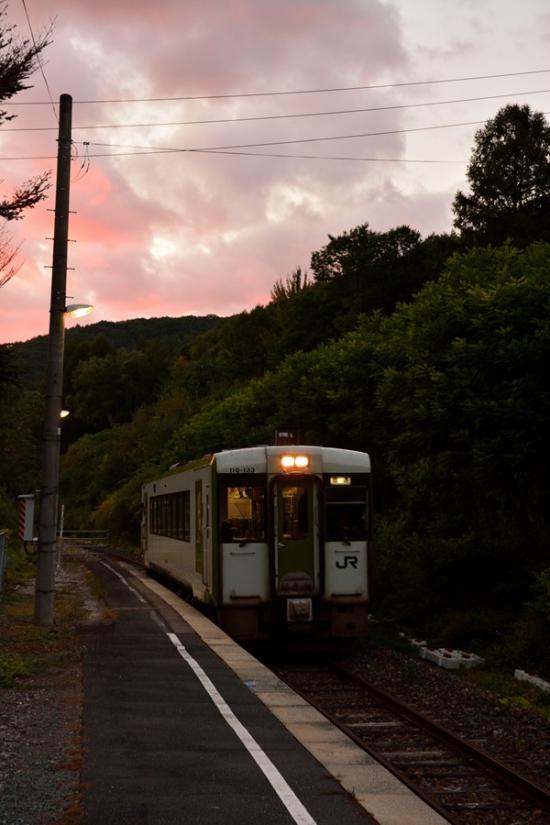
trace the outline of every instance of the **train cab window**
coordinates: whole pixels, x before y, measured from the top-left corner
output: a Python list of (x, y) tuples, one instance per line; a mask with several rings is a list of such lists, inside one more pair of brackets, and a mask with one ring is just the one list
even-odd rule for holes
[(282, 534), (285, 539), (299, 540), (305, 538), (308, 534), (309, 529), (308, 522), (308, 498), (309, 492), (307, 486), (283, 486), (282, 491), (283, 508), (282, 517)]
[(265, 491), (263, 487), (255, 486), (240, 486), (228, 487), (222, 492), (222, 519), (221, 536), (222, 542), (265, 541)]
[(367, 536), (367, 488), (356, 486), (327, 487), (325, 494), (326, 520), (326, 540), (364, 540)]

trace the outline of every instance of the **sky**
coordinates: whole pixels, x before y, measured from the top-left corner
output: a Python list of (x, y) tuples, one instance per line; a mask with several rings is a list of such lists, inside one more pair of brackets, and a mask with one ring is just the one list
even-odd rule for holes
[(365, 223), (378, 232), (406, 224), (425, 236), (452, 229), (452, 201), (457, 190), (467, 190), (466, 172), (476, 131), (506, 103), (527, 103), (537, 111), (550, 112), (550, 7), (542, 0), (289, 0), (8, 0), (4, 22), (14, 24), (21, 40), (51, 30), (51, 43), (42, 54), (43, 71), (32, 75), (32, 87), (11, 99), (8, 111), (18, 116), (0, 128), (0, 197), (8, 197), (24, 181), (52, 168), (52, 186), (48, 198), (19, 220), (0, 229), (18, 250), (18, 272), (0, 291), (0, 343), (20, 341), (48, 332), (59, 95), (73, 96), (73, 147), (68, 290), (73, 302), (94, 304), (90, 321), (207, 314), (230, 315), (268, 302), (272, 286), (299, 268), (308, 270), (312, 252), (321, 249), (332, 237)]

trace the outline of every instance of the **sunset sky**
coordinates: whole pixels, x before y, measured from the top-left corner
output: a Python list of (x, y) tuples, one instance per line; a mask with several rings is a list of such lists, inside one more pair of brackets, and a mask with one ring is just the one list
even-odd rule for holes
[[(73, 160), (69, 263), (67, 294), (96, 307), (89, 321), (215, 313), (226, 316), (268, 301), (273, 283), (299, 267), (308, 268), (311, 254), (334, 236), (367, 221), (375, 231), (406, 224), (426, 234), (451, 230), (454, 192), (466, 188), (465, 172), (476, 130), (508, 102), (527, 103), (539, 111), (550, 112), (550, 8), (545, 0), (289, 0), (24, 0), (8, 0), (6, 21), (15, 23), (20, 37), (30, 37), (25, 5), (35, 37), (52, 26), (52, 43), (43, 54), (44, 72), (55, 105), (63, 92), (73, 96)], [(0, 292), (0, 342), (13, 342), (48, 332), (54, 188), (49, 199), (6, 228), (15, 244), (21, 243), (19, 272)], [(55, 166), (57, 122), (43, 76), (35, 73), (32, 88), (12, 100), (17, 118), (0, 129), (0, 191), (5, 198), (21, 181)]]

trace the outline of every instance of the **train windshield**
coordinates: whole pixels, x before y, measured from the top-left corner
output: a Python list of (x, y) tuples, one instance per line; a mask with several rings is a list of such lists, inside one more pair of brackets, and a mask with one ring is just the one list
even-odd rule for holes
[(358, 540), (367, 538), (367, 488), (360, 486), (339, 487), (327, 488), (325, 492), (326, 499), (326, 540)]
[(259, 541), (265, 541), (265, 491), (263, 486), (236, 486), (222, 489), (222, 542)]

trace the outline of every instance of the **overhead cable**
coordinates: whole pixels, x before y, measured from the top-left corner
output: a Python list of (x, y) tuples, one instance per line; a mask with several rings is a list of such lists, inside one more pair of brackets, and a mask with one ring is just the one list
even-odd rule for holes
[(193, 147), (182, 149), (171, 147), (147, 147), (125, 144), (90, 142), (91, 146), (121, 148), (141, 150), (152, 150), (162, 152), (178, 151), (201, 152), (209, 152), (258, 148), (282, 145), (290, 145), (300, 143), (308, 143), (351, 139), (435, 130), (478, 125), (486, 123), (486, 120), (482, 120), (441, 125), (388, 130), (341, 135), (326, 136), (309, 138), (291, 139), (241, 144), (224, 145), (201, 147)]
[[(301, 95), (352, 91), (373, 90), (453, 83), (549, 73), (550, 69), (537, 69), (517, 72), (512, 72), (418, 81), (408, 81), (392, 83), (306, 89), (302, 89), (256, 92), (245, 92), (209, 95), (192, 95), (168, 97), (92, 99), (73, 100), (73, 104), (138, 103), (188, 101), (197, 100), (211, 100), (292, 95)], [(3, 103), (4, 106), (14, 105), (27, 106), (47, 105), (47, 101), (18, 101), (10, 103)]]
[[(35, 38), (30, 18), (25, 0), (22, 0), (23, 7), (30, 33), (33, 45), (35, 49), (36, 57), (37, 62), (44, 81), (49, 98), (48, 104), (51, 104), (56, 122), (59, 123), (58, 113), (54, 103), (52, 94), (50, 88), (43, 66), (40, 56), (38, 47)], [(10, 105), (5, 103), (2, 105)]]
[[(272, 153), (250, 153), (237, 150), (303, 143), (307, 143), (389, 135), (483, 125), (487, 120), (465, 122), (371, 132), (350, 135), (328, 136), (321, 137), (247, 144), (209, 147), (164, 147), (138, 146), (131, 144), (123, 144), (82, 141), (83, 145), (104, 148), (116, 148), (131, 149), (131, 152), (90, 153), (88, 157), (128, 157), (140, 155), (193, 153), (254, 155), (264, 157), (307, 157), (300, 155), (280, 155)], [(15, 156), (11, 157), (0, 157), (0, 161), (35, 160), (55, 160), (55, 156)], [(369, 158), (354, 158), (327, 156), (306, 156), (311, 158), (333, 160), (376, 160)], [(432, 160), (417, 160), (409, 162), (423, 162), (460, 163), (464, 161), (452, 160), (438, 161)], [(375, 159), (380, 161), (385, 160), (393, 162), (408, 162), (408, 159)], [(550, 112), (543, 112), (542, 115), (550, 115)]]
[[(287, 119), (304, 118), (396, 110), (429, 107), (451, 104), (484, 101), (489, 100), (549, 93), (550, 88), (530, 91), (437, 101), (432, 101), (408, 104), (396, 104), (381, 106), (342, 110), (303, 113), (240, 117), (232, 118), (183, 121), (172, 122), (116, 123), (108, 124), (72, 125), (73, 130), (117, 129), (122, 128), (144, 128), (167, 127), (195, 125), (212, 125), (216, 124)], [(53, 131), (55, 127), (9, 127), (3, 128), (3, 132), (30, 132)]]

